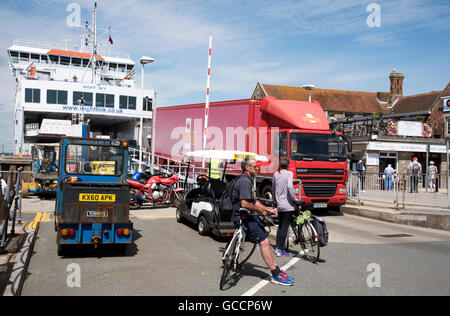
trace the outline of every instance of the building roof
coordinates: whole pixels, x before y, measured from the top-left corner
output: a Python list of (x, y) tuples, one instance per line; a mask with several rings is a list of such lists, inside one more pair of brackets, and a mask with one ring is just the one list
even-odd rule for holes
[[(339, 90), (315, 88), (312, 92), (312, 101), (318, 101), (325, 111), (333, 112), (345, 112), (368, 113), (372, 113), (386, 110), (386, 104), (384, 98), (381, 100), (377, 100), (377, 93), (356, 91)], [(309, 97), (309, 92), (301, 87), (286, 86), (278, 85), (262, 84), (258, 83), (264, 92), (265, 96), (272, 96), (280, 100), (287, 100), (308, 101)], [(255, 90), (254, 97), (256, 92), (257, 87)]]
[(407, 113), (425, 111), (430, 111), (437, 98), (440, 96), (442, 91), (434, 91), (427, 93), (408, 96), (400, 97), (399, 101), (395, 105), (392, 112), (396, 114), (401, 113)]

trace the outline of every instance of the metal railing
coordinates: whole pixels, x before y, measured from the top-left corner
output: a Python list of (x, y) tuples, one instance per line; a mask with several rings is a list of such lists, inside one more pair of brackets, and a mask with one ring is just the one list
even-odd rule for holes
[(440, 208), (450, 208), (448, 200), (447, 177), (445, 174), (437, 174), (433, 176), (423, 174), (416, 177), (411, 176), (407, 173), (396, 174), (391, 176), (388, 176), (381, 173), (373, 173), (367, 172), (365, 173), (353, 172), (349, 178), (347, 189), (348, 197), (359, 202), (364, 201), (368, 201), (393, 204), (395, 207), (404, 208), (408, 205), (413, 206)]
[[(0, 220), (2, 220), (0, 228), (0, 254), (4, 251), (10, 238), (15, 236), (15, 230), (16, 220), (20, 225), (22, 221), (21, 217), (22, 201), (21, 199), (22, 195), (22, 185), (23, 169), (22, 167), (15, 171), (9, 171), (6, 183), (6, 187), (2, 187), (1, 193), (2, 207)], [(11, 229), (9, 233), (8, 232), (9, 219), (11, 222)], [(13, 179), (15, 174), (15, 180)]]

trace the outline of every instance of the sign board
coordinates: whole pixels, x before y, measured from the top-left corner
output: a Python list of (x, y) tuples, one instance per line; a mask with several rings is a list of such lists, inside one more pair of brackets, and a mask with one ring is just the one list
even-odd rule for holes
[(379, 164), (379, 154), (377, 153), (367, 153), (367, 159), (366, 164), (369, 166), (378, 166)]
[(450, 97), (444, 97), (443, 100), (443, 112), (450, 112)]

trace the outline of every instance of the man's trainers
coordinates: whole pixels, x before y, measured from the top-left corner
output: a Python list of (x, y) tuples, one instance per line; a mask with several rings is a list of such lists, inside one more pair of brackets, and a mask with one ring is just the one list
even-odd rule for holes
[(284, 272), (286, 271), (281, 270), (281, 274), (286, 278), (289, 280), (291, 280), (293, 283), (295, 280), (295, 278), (294, 277), (290, 277)]
[(275, 254), (277, 257), (284, 256), (289, 256), (291, 255), (287, 252), (278, 248), (279, 247), (275, 247), (274, 252), (275, 250)]
[(274, 249), (276, 257), (280, 257), (282, 255), (282, 251), (277, 247), (274, 248)]
[(293, 286), (295, 282), (288, 277), (287, 277), (282, 273), (281, 272), (278, 276), (274, 277), (272, 275), (271, 282), (273, 284), (277, 284), (285, 286)]

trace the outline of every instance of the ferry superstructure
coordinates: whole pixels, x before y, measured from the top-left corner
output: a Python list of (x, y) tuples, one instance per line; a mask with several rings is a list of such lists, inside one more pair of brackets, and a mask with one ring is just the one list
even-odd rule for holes
[(7, 50), (9, 58), (9, 66), (16, 81), (14, 108), (14, 154), (30, 155), (32, 143), (47, 143), (57, 141), (65, 134), (63, 126), (58, 129), (56, 125), (66, 123), (80, 117), (89, 124), (90, 134), (82, 136), (96, 137), (100, 135), (125, 140), (135, 140), (139, 143), (141, 119), (143, 121), (142, 142), (144, 149), (149, 147), (148, 142), (151, 132), (152, 107), (155, 91), (136, 86), (134, 77), (136, 65), (130, 58), (130, 54), (108, 51), (95, 54), (86, 52), (86, 47), (68, 49), (67, 45), (23, 40), (16, 40)]

